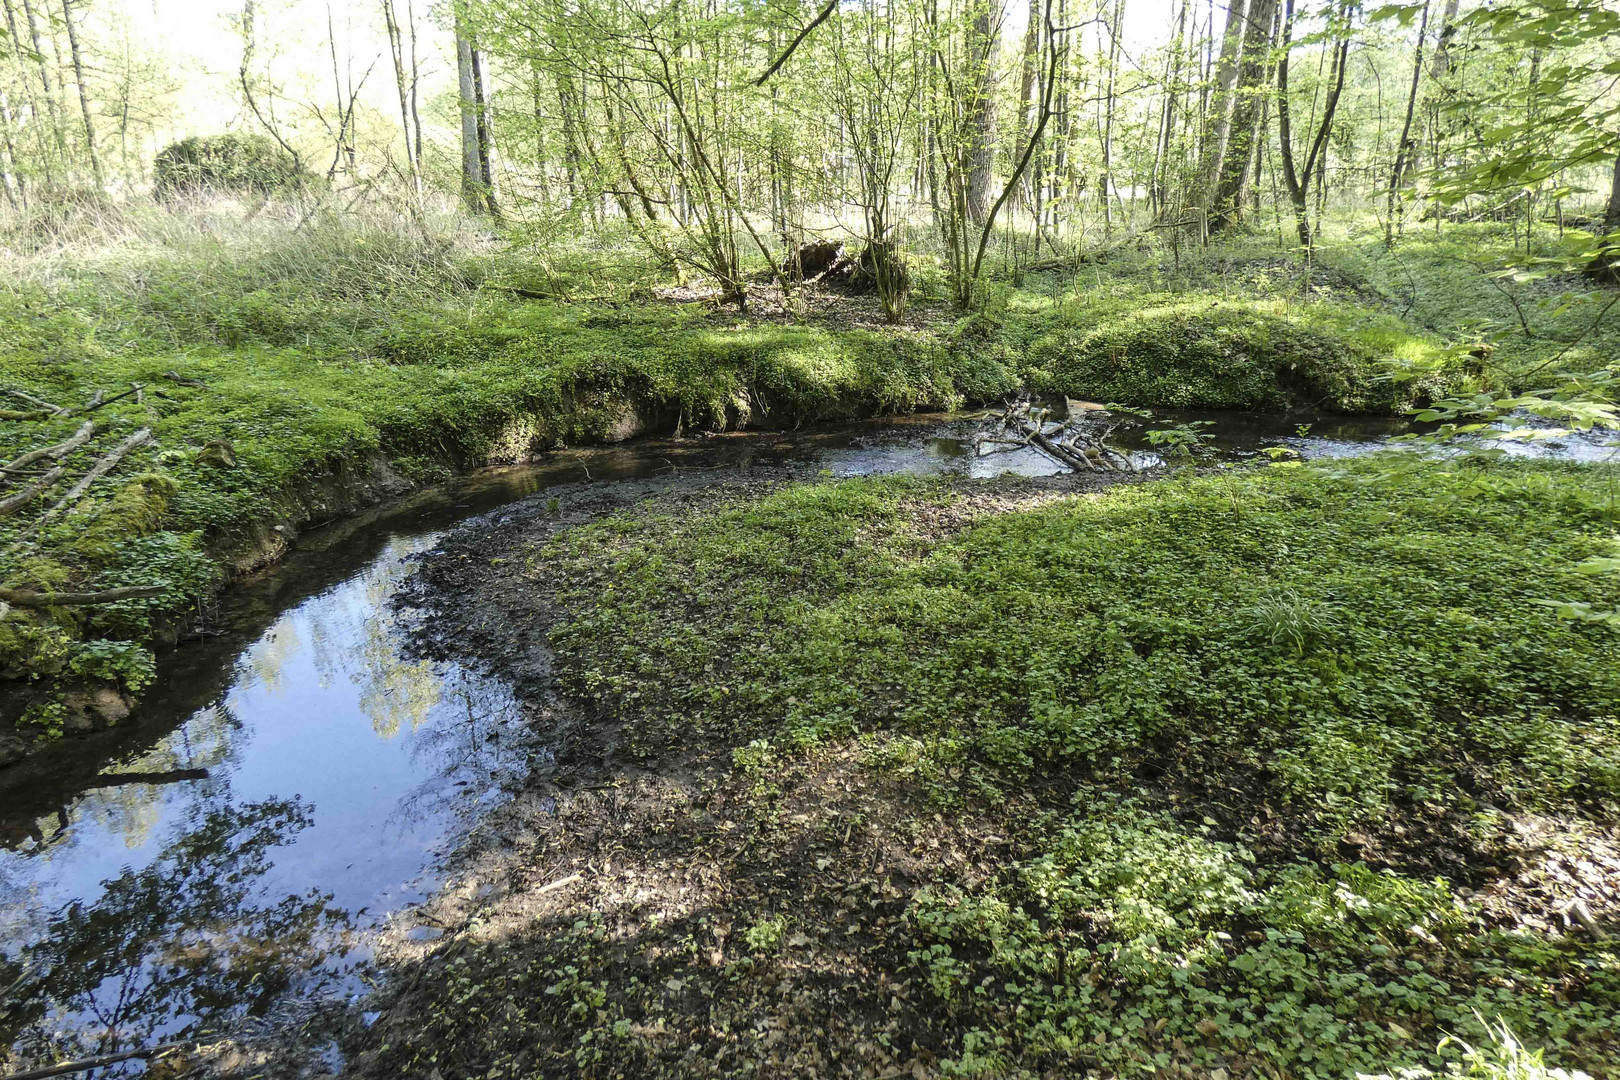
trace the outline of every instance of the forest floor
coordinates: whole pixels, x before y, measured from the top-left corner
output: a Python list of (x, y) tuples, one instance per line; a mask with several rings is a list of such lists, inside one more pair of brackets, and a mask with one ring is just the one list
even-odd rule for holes
[(886, 479), (686, 485), (641, 501), (586, 493), (460, 531), (424, 563), (415, 600), (429, 607), (422, 649), (502, 672), (539, 711), (555, 760), (481, 829), (426, 918), (449, 932), (430, 945), (400, 942), (394, 1002), (350, 1050), (361, 1075), (614, 1076), (1344, 1076), (1464, 1063), (1469, 1051), (1510, 1057), (1502, 1022), (1557, 1064), (1611, 1077), (1620, 1049), (1620, 649), (1609, 627), (1559, 617), (1540, 600), (1614, 607), (1614, 578), (1582, 572), (1581, 560), (1612, 553), (1614, 469), (1557, 465), (1371, 462), (1318, 468), (1284, 465), (1109, 486), (1098, 478)]

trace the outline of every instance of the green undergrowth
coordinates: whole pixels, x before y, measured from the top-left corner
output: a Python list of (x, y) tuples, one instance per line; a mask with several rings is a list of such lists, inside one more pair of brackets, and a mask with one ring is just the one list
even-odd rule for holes
[[(95, 611), (14, 612), (0, 624), (0, 676), (45, 682), (69, 670), (83, 640), (149, 642), (216, 586), (231, 555), (274, 549), (273, 526), (343, 509), (379, 486), (436, 481), (462, 469), (639, 430), (660, 433), (767, 424), (786, 426), (995, 400), (1021, 388), (1132, 404), (1385, 412), (1499, 382), (1473, 324), (1423, 329), (1394, 311), (1396, 295), (1373, 282), (1390, 267), (1358, 264), (1330, 279), (1361, 282), (1297, 303), (1275, 255), (1250, 239), (1171, 274), (1143, 259), (992, 287), (986, 310), (963, 320), (923, 294), (913, 328), (831, 322), (800, 324), (654, 299), (649, 268), (566, 252), (508, 250), (493, 241), (428, 239), (392, 218), (310, 219), (274, 202), (258, 208), (203, 199), (168, 209), (102, 202), (0, 229), (0, 240), (20, 258), (0, 293), (0, 387), (72, 406), (143, 383), (148, 390), (96, 412), (98, 432), (51, 493), (0, 523), (0, 586), (41, 590), (164, 584), (165, 595)], [(18, 534), (96, 455), (143, 426), (156, 437), (37, 538)], [(22, 399), (8, 398), (0, 443), (5, 459), (74, 431), (74, 419), (33, 418)], [(466, 222), (443, 221), (433, 237), (467, 236)], [(577, 302), (524, 299), (523, 291), (585, 298)]]
[(1111, 315), (1103, 322), (1085, 304), (1063, 303), (1028, 327), (1024, 375), (1032, 388), (1093, 400), (1182, 408), (1282, 409), (1289, 407), (1390, 414), (1453, 391), (1467, 381), (1462, 362), (1436, 340), (1412, 334), (1395, 319), (1361, 310), (1315, 306), (1290, 314), (1283, 304), (1223, 301), (1199, 298)]
[[(411, 481), (439, 480), (455, 469), (514, 460), (557, 446), (595, 442), (640, 430), (721, 429), (746, 423), (787, 424), (946, 407), (1006, 395), (1017, 383), (1001, 364), (942, 348), (925, 335), (791, 326), (717, 326), (686, 310), (628, 311), (486, 297), (409, 312), (374, 330), (365, 349), (346, 355), (291, 344), (288, 333), (257, 327), (251, 341), (174, 351), (112, 341), (88, 315), (38, 294), (0, 297), (0, 367), (6, 386), (67, 406), (145, 384), (141, 402), (128, 398), (94, 413), (98, 436), (74, 461), (84, 463), (140, 427), (150, 427), (155, 440), (16, 554), (0, 555), (0, 583), (16, 588), (97, 588), (158, 582), (172, 586), (162, 599), (116, 605), (143, 609), (142, 617), (121, 619), (138, 642), (149, 635), (158, 612), (180, 610), (205, 593), (217, 575), (207, 557), (251, 550), (276, 521), (295, 518), (303, 501), (342, 502), (339, 489), (362, 491), (379, 462)], [(90, 626), (81, 612), (12, 614), (0, 635), (0, 670), (11, 677), (59, 675)], [(80, 417), (5, 424), (0, 444), (5, 459), (73, 434)], [(0, 549), (18, 537), (31, 515), (19, 514), (0, 523)]]
[(921, 816), (958, 805), (995, 806), (1010, 792), (1040, 792), (1047, 814), (1006, 825), (1035, 854), (979, 883), (925, 887), (910, 907), (911, 959), (957, 1027), (953, 1069), (966, 1076), (1060, 1075), (1068, 1066), (1136, 1075), (1175, 1063), (1254, 1074), (1325, 1077), (1441, 1063), (1434, 1048), (1447, 1033), (1482, 1040), (1481, 1020), (1502, 1018), (1564, 1062), (1592, 1069), (1620, 1050), (1620, 953), (1611, 938), (1513, 926), (1469, 896), (1498, 875), (1512, 820), (1527, 813), (1611, 825), (1620, 793), (1620, 639), (1606, 626), (1560, 618), (1546, 598), (1612, 609), (1620, 595), (1612, 576), (1580, 572), (1578, 563), (1613, 551), (1616, 473), (1605, 468), (1458, 461), (1397, 469), (1376, 461), (1326, 471), (1290, 466), (1156, 482), (993, 513), (963, 486), (918, 479), (827, 481), (679, 514), (655, 504), (564, 534), (532, 558), (563, 610), (552, 637), (567, 686), (624, 723), (627, 751), (656, 759), (706, 740), (739, 747), (739, 766), (851, 738), (865, 746), (867, 768), (913, 785)]
[[(1189, 249), (1173, 262), (1162, 249), (1124, 249), (1071, 273), (1030, 275), (994, 294), (1005, 309), (1011, 339), (1027, 348), (1047, 333), (1054, 318), (1065, 335), (1046, 344), (1057, 363), (1042, 363), (1037, 373), (1101, 387), (1144, 383), (1168, 399), (1192, 393), (1198, 381), (1181, 384), (1149, 354), (1138, 363), (1130, 346), (1155, 325), (1179, 326), (1193, 357), (1212, 357), (1236, 337), (1259, 335), (1261, 358), (1281, 363), (1297, 399), (1300, 374), (1322, 378), (1320, 394), (1343, 393), (1346, 406), (1375, 410), (1389, 403), (1481, 389), (1516, 392), (1537, 388), (1558, 371), (1589, 372), (1606, 369), (1620, 352), (1620, 319), (1608, 305), (1614, 294), (1580, 273), (1594, 242), (1586, 233), (1543, 225), (1526, 252), (1510, 228), (1495, 223), (1449, 224), (1439, 233), (1428, 227), (1410, 229), (1392, 251), (1384, 249), (1382, 228), (1358, 221), (1325, 241), (1316, 253), (1308, 284), (1290, 238), (1240, 231), (1208, 249)], [(1325, 337), (1348, 345), (1340, 354), (1321, 356), (1313, 344)], [(1247, 399), (1261, 401), (1269, 392), (1263, 381), (1239, 388)], [(1086, 335), (1113, 325), (1127, 334), (1101, 333), (1088, 342)], [(1359, 369), (1342, 363), (1348, 355), (1369, 366)], [(1382, 385), (1383, 375), (1394, 375), (1395, 386)]]

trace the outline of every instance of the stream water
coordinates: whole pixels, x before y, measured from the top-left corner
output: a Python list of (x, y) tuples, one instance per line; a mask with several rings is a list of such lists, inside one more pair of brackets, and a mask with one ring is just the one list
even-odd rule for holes
[[(0, 770), (0, 1050), (10, 1043), (16, 1064), (149, 1045), (175, 1036), (291, 1025), (319, 1029), (322, 1012), (359, 1002), (368, 986), (371, 936), (390, 918), (403, 918), (439, 886), (444, 856), (504, 791), (521, 782), (534, 748), (521, 739), (514, 696), (499, 678), (410, 656), (395, 596), (416, 555), (456, 522), (565, 483), (602, 484), (689, 468), (746, 470), (762, 464), (844, 476), (893, 472), (991, 474), (1057, 472), (1055, 463), (1032, 449), (979, 457), (971, 442), (980, 425), (970, 418), (932, 416), (792, 434), (739, 435), (689, 444), (649, 443), (555, 455), (541, 465), (492, 471), (307, 535), (284, 563), (231, 593), (205, 636), (171, 652), (135, 719), (108, 733), (61, 747), (25, 769)], [(1237, 456), (1284, 444), (1308, 457), (1360, 453), (1405, 429), (1401, 421), (1338, 417), (1300, 417), (1164, 413), (1119, 435), (1140, 465), (1153, 461), (1144, 430), (1199, 420), (1221, 453)], [(1592, 460), (1610, 453), (1601, 439), (1578, 437), (1524, 451)], [(335, 1047), (302, 1071), (338, 1066)], [(411, 933), (429, 938), (439, 931), (425, 924)]]

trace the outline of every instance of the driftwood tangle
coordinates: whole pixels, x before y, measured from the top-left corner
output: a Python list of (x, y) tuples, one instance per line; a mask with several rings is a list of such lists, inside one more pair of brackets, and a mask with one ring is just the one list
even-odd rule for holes
[(1071, 402), (1059, 418), (1057, 409), (1036, 401), (1026, 399), (1012, 402), (1000, 417), (1000, 432), (975, 439), (975, 452), (980, 456), (1023, 448), (1036, 449), (1076, 472), (1139, 472), (1128, 455), (1107, 443), (1120, 423), (1106, 409), (1081, 402)]

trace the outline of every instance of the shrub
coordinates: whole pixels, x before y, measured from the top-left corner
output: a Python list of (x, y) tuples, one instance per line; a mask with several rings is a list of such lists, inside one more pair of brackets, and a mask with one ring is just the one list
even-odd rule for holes
[(215, 190), (260, 194), (267, 194), (306, 182), (312, 177), (289, 155), (264, 136), (228, 133), (214, 136), (191, 136), (169, 145), (159, 152), (154, 161), (155, 193), (161, 197)]
[(1241, 304), (1197, 303), (1151, 308), (1111, 319), (1099, 326), (1060, 323), (1031, 342), (1029, 379), (1040, 389), (1088, 399), (1158, 407), (1276, 409), (1292, 406), (1324, 407), (1351, 412), (1390, 412), (1405, 406), (1401, 388), (1386, 375), (1383, 351), (1376, 343)]

